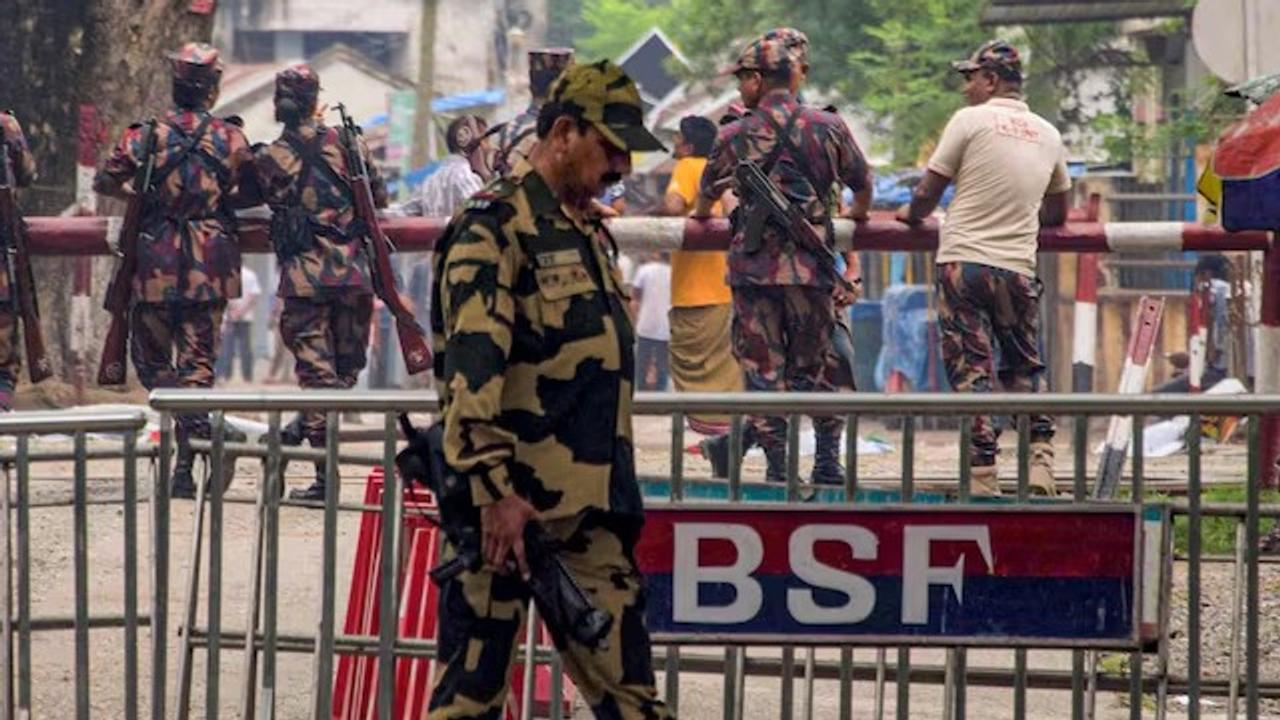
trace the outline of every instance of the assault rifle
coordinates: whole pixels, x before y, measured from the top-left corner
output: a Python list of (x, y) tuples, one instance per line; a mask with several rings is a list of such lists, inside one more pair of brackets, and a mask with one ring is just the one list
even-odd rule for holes
[(341, 115), (342, 125), (340, 136), (346, 158), (357, 219), (365, 224), (366, 231), (364, 239), (371, 280), (374, 291), (393, 315), (407, 372), (411, 375), (432, 368), (432, 356), (426, 340), (424, 331), (399, 293), (389, 255), (394, 249), (379, 225), (366, 161), (360, 150), (359, 137), (362, 131), (351, 119), (343, 104), (336, 107)]
[[(425, 431), (419, 431), (404, 414), (399, 417), (402, 431), (410, 444), (396, 456), (397, 469), (405, 482), (424, 486), (435, 494), (439, 507), (440, 525), (456, 552), (455, 557), (430, 571), (433, 581), (440, 585), (466, 571), (476, 571), (483, 565), (479, 509), (472, 503), (469, 485), (450, 471), (445, 462), (443, 447), (443, 424), (438, 422)], [(597, 608), (566, 568), (556, 553), (556, 542), (537, 520), (525, 525), (524, 537), (526, 556), (531, 575), (529, 582), (533, 595), (549, 626), (572, 637), (579, 643), (590, 648), (603, 647), (614, 618), (608, 612)]]
[(39, 383), (53, 374), (47, 356), (40, 324), (36, 291), (27, 242), (26, 227), (18, 208), (15, 195), (16, 177), (8, 150), (3, 124), (0, 124), (0, 152), (3, 156), (3, 172), (0, 178), (0, 233), (8, 259), (8, 267), (11, 291), (22, 322), (22, 334), (29, 377), (32, 383)]
[(98, 376), (99, 385), (120, 385), (125, 383), (127, 374), (126, 361), (129, 336), (129, 313), (131, 308), (134, 277), (137, 271), (138, 240), (141, 232), (142, 215), (150, 194), (155, 166), (157, 135), (157, 121), (153, 118), (147, 122), (144, 140), (145, 155), (133, 182), (133, 193), (128, 200), (119, 236), (117, 253), (121, 259), (105, 294), (104, 307), (112, 316), (103, 347)]

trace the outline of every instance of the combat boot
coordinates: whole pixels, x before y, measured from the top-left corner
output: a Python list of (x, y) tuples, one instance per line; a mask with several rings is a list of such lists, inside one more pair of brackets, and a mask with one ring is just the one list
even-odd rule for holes
[[(303, 423), (303, 416), (299, 412), (291, 421), (281, 428), (280, 435), (280, 442), (282, 446), (299, 446), (305, 439), (305, 431)], [(265, 445), (269, 442), (269, 434), (265, 432), (258, 438), (258, 442)]]
[[(730, 434), (724, 434), (706, 438), (699, 442), (699, 450), (702, 455), (712, 465), (712, 477), (716, 479), (727, 479), (729, 473), (730, 447)], [(753, 426), (748, 425), (743, 428), (741, 450), (743, 457), (756, 442), (756, 436)], [(738, 460), (742, 460), (741, 455)]]
[(317, 462), (315, 465), (315, 478), (312, 484), (306, 488), (291, 490), (288, 497), (292, 500), (322, 502), (326, 500), (326, 470), (324, 462)]
[(970, 466), (970, 497), (997, 497), (1001, 495), (997, 465), (986, 465), (984, 466)]
[(1029, 473), (1029, 492), (1033, 495), (1056, 497), (1056, 484), (1053, 467), (1054, 457), (1054, 450), (1052, 444), (1045, 442), (1035, 442), (1030, 445), (1031, 455)]
[(170, 497), (174, 499), (194, 499), (197, 489), (193, 477), (195, 453), (184, 436), (180, 435), (178, 441), (177, 454), (171, 479)]
[(787, 482), (787, 462), (786, 449), (782, 447), (776, 448), (766, 448), (765, 451), (767, 463), (766, 476), (766, 482), (784, 484)]
[(833, 435), (819, 433), (816, 439), (816, 448), (814, 464), (810, 480), (813, 485), (843, 485), (845, 478), (845, 470), (840, 461), (839, 434)]

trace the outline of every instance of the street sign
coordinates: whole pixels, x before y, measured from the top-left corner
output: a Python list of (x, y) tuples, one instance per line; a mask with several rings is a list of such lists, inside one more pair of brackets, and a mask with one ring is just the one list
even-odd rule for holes
[(650, 507), (636, 557), (648, 586), (647, 622), (656, 642), (829, 645), (858, 644), (1133, 648), (1139, 646), (1142, 597), (1142, 519), (1137, 508), (1118, 505), (1101, 507), (976, 505), (969, 507), (886, 506), (814, 508), (781, 505), (746, 508), (676, 505)]

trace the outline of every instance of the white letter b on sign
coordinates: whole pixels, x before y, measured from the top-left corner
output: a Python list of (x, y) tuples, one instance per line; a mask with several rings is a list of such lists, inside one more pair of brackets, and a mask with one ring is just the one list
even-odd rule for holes
[[(683, 623), (732, 624), (749, 621), (759, 613), (763, 602), (763, 593), (760, 584), (750, 576), (761, 564), (763, 557), (763, 544), (755, 530), (746, 525), (698, 523), (676, 523), (673, 529), (673, 621)], [(701, 567), (699, 563), (699, 541), (705, 539), (725, 540), (733, 543), (737, 552), (736, 562), (730, 566)], [(699, 601), (699, 585), (710, 583), (723, 583), (733, 586), (735, 593), (734, 601), (727, 605), (702, 605)]]

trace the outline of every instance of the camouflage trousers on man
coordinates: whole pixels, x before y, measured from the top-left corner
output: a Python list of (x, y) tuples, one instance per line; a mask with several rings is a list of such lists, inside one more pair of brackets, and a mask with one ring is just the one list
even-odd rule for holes
[(0, 410), (8, 410), (11, 406), (13, 391), (17, 384), (21, 367), (19, 324), (16, 310), (11, 302), (0, 302)]
[[(366, 365), (373, 303), (372, 294), (342, 293), (326, 296), (285, 298), (280, 321), (280, 332), (285, 343), (295, 357), (295, 369), (301, 388), (347, 389), (355, 386), (359, 375)], [(312, 446), (324, 445), (326, 421), (323, 411), (304, 414), (303, 423), (304, 435)]]
[[(833, 352), (832, 342), (836, 316), (830, 289), (804, 286), (734, 286), (733, 291), (734, 315), (732, 331), (734, 351), (744, 372), (746, 389), (750, 391), (833, 391), (841, 389), (843, 373)], [(784, 417), (750, 417), (749, 422), (760, 445), (767, 450), (784, 448), (787, 424)], [(814, 423), (817, 433), (839, 433), (844, 421), (837, 417), (814, 417)]]
[[(938, 312), (942, 354), (950, 383), (957, 392), (992, 392), (995, 380), (1008, 392), (1039, 392), (1045, 368), (1039, 352), (1039, 300), (1042, 288), (1038, 279), (1011, 271), (973, 263), (945, 263), (937, 266)], [(1000, 430), (990, 416), (976, 416), (972, 422), (971, 466), (990, 466), (996, 463)], [(1031, 443), (1049, 443), (1055, 434), (1053, 420), (1044, 414), (1030, 417)]]
[[(600, 720), (662, 720), (673, 717), (657, 696), (648, 631), (645, 626), (645, 583), (633, 559), (636, 521), (604, 513), (588, 511), (585, 515), (543, 523), (550, 535), (563, 541), (560, 556), (566, 567), (599, 609), (609, 612), (614, 621), (600, 648), (591, 648), (577, 643), (560, 628), (549, 628), (564, 665), (583, 699)], [(528, 585), (516, 574), (497, 574), (487, 567), (473, 573), (465, 571), (441, 587), (439, 605), (439, 658), (428, 718), (432, 720), (497, 720), (501, 718), (530, 593)], [(446, 543), (444, 561), (454, 557), (454, 548)]]
[[(214, 367), (218, 350), (225, 301), (198, 303), (135, 303), (131, 316), (131, 355), (140, 383), (149, 390), (159, 388), (212, 388), (215, 380)], [(208, 438), (212, 432), (207, 414), (182, 413), (175, 417), (179, 438)]]

